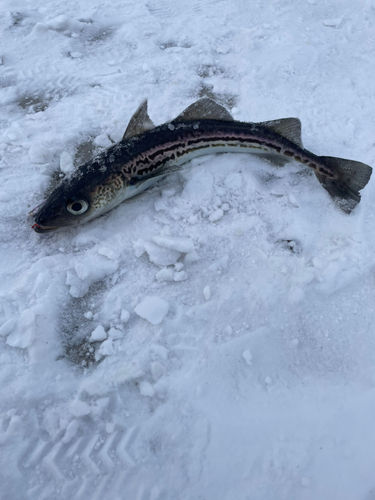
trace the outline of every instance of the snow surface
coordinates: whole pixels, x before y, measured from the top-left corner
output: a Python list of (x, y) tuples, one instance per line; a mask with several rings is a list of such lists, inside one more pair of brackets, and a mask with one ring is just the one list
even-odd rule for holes
[[(375, 1), (214, 0), (58, 1), (3, 0), (0, 15), (0, 256), (1, 260), (0, 299), (0, 498), (8, 500), (124, 500), (272, 500), (375, 500), (375, 253), (375, 179), (363, 191), (362, 202), (349, 217), (337, 209), (312, 172), (292, 162), (282, 169), (250, 155), (217, 155), (195, 160), (184, 171), (171, 175), (152, 190), (83, 227), (44, 235), (34, 234), (26, 217), (64, 174), (122, 137), (129, 119), (143, 98), (148, 97), (151, 118), (158, 124), (170, 120), (200, 96), (208, 95), (223, 103), (238, 120), (262, 121), (295, 115), (302, 120), (304, 146), (315, 153), (348, 158), (375, 165)], [(134, 309), (148, 297), (156, 297), (169, 304), (169, 313), (156, 326), (138, 316)]]

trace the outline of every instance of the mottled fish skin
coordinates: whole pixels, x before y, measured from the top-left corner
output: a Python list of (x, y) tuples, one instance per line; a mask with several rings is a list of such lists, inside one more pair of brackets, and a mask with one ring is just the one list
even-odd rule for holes
[[(160, 178), (177, 169), (193, 158), (204, 155), (226, 152), (266, 154), (276, 155), (287, 160), (294, 160), (313, 169), (322, 184), (334, 198), (346, 201), (340, 206), (348, 213), (360, 200), (359, 190), (369, 181), (372, 168), (359, 162), (328, 157), (319, 157), (303, 148), (300, 138), (300, 123), (298, 119), (286, 119), (258, 124), (234, 121), (226, 110), (206, 97), (191, 106), (179, 117), (169, 123), (154, 127), (147, 113), (147, 104), (143, 103), (132, 119), (133, 129), (125, 133), (124, 139), (78, 169), (71, 177), (64, 179), (37, 211), (33, 227), (36, 232), (46, 232), (60, 227), (76, 225), (89, 221), (113, 208), (123, 201), (134, 196), (156, 183)], [(202, 106), (209, 118), (185, 119), (195, 114)], [(221, 113), (218, 119), (209, 117)], [(144, 122), (139, 124), (139, 115)]]

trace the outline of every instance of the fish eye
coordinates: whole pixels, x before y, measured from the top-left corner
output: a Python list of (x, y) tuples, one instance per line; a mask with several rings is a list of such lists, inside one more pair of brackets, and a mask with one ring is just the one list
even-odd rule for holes
[(89, 206), (86, 200), (80, 199), (69, 199), (67, 203), (66, 207), (69, 212), (74, 215), (80, 215), (86, 212)]

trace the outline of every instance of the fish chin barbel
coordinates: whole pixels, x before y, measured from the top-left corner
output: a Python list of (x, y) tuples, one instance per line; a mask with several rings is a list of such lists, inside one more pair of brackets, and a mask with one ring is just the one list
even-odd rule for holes
[(298, 118), (287, 118), (258, 123), (236, 122), (227, 110), (209, 98), (202, 98), (191, 105), (171, 122), (155, 126), (147, 113), (147, 101), (143, 101), (131, 119), (121, 142), (113, 146), (79, 168), (69, 177), (65, 178), (42, 204), (30, 213), (34, 219), (33, 229), (41, 234), (63, 227), (75, 226), (89, 221), (107, 212), (125, 200), (133, 197), (153, 185), (166, 175), (180, 169), (183, 164), (199, 156), (227, 152), (255, 153), (276, 159), (278, 163), (294, 160), (313, 169), (319, 181), (343, 211), (349, 213), (361, 201), (359, 191), (365, 187), (371, 176), (372, 168), (364, 163), (333, 157), (315, 155), (302, 147), (301, 124)]

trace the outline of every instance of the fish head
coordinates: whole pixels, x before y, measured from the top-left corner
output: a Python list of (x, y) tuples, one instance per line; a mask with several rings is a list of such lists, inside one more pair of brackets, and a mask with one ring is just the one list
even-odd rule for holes
[(124, 187), (124, 181), (120, 178), (94, 179), (89, 182), (82, 175), (68, 179), (64, 179), (54, 190), (44, 202), (30, 213), (34, 220), (32, 227), (37, 233), (44, 233), (53, 231), (60, 228), (80, 225), (89, 221), (108, 211), (121, 202), (120, 194)]

